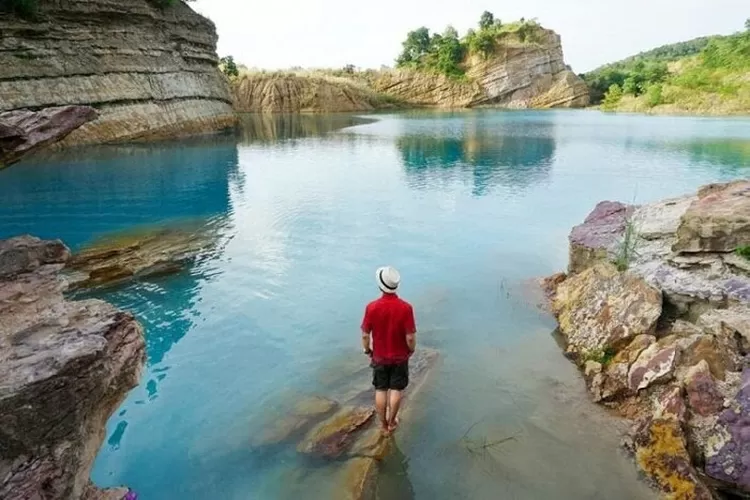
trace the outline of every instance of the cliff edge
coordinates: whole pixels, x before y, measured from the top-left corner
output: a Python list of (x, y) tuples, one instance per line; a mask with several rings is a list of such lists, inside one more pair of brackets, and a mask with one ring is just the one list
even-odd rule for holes
[(568, 68), (564, 61), (560, 36), (553, 31), (534, 24), (530, 35), (519, 35), (514, 32), (504, 33), (495, 39), (493, 51), (485, 54), (469, 51), (460, 65), (465, 73), (465, 78), (453, 78), (439, 73), (415, 69), (402, 69), (382, 73), (374, 82), (373, 87), (377, 90), (414, 105), (445, 107), (484, 107), (521, 108), (582, 107), (589, 105), (589, 91), (585, 82)]
[(365, 83), (341, 77), (331, 77), (300, 76), (293, 74), (272, 74), (244, 75), (232, 84), (236, 112), (265, 113), (332, 112), (344, 112), (367, 111), (399, 107), (397, 100), (376, 92)]
[(104, 437), (106, 422), (130, 389), (137, 384), (145, 357), (145, 348), (142, 329), (133, 316), (99, 300), (68, 301), (62, 296), (68, 284), (58, 274), (70, 257), (70, 251), (60, 241), (45, 241), (29, 236), (0, 241), (0, 498), (11, 500), (46, 499), (90, 500), (122, 499), (128, 491), (123, 489), (101, 490), (93, 486), (89, 478), (91, 466)]
[(229, 88), (217, 65), (216, 45), (217, 37), (213, 23), (199, 15), (183, 2), (160, 8), (145, 0), (78, 0), (74, 1), (38, 0), (37, 14), (32, 21), (0, 11), (0, 66), (0, 112), (22, 109), (38, 110), (65, 105), (87, 105), (98, 109), (99, 117), (69, 134), (60, 144), (65, 145), (156, 139), (210, 132), (234, 125), (236, 118), (233, 113)]

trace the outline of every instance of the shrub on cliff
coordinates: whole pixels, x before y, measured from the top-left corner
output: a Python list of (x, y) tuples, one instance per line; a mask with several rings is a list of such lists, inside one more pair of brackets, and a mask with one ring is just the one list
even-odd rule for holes
[(442, 34), (431, 34), (428, 28), (422, 27), (408, 33), (403, 45), (403, 49), (396, 61), (398, 67), (434, 71), (450, 77), (460, 78), (464, 76), (463, 62), (469, 54), (477, 54), (483, 57), (489, 57), (494, 51), (499, 39), (509, 36), (514, 37), (519, 43), (536, 43), (540, 25), (534, 20), (523, 20), (505, 25), (490, 12), (485, 11), (478, 22), (479, 30), (469, 30), (462, 39), (454, 28), (449, 25)]

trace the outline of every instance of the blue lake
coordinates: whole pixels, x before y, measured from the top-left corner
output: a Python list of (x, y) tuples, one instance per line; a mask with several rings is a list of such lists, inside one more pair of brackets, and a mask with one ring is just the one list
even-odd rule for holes
[[(91, 477), (100, 486), (128, 484), (144, 499), (330, 499), (339, 490), (333, 472), (286, 449), (260, 453), (250, 443), (299, 396), (325, 393), (332, 381), (364, 364), (358, 330), (365, 302), (377, 296), (373, 270), (388, 263), (402, 271), (402, 296), (414, 304), (421, 344), (439, 350), (441, 362), (414, 403), (417, 407), (396, 437), (398, 452), (383, 465), (381, 498), (651, 498), (631, 462), (618, 451), (618, 422), (588, 401), (576, 370), (564, 357), (551, 334), (555, 323), (537, 307), (531, 280), (563, 269), (567, 263), (567, 233), (602, 199), (645, 202), (689, 192), (706, 183), (733, 179), (750, 173), (750, 119), (606, 115), (587, 111), (521, 112), (469, 111), (405, 113), (370, 117), (340, 116), (247, 117), (239, 134), (158, 144), (85, 148), (33, 159), (0, 172), (0, 238), (23, 233), (62, 239), (75, 249), (113, 232), (188, 219), (215, 226), (222, 244), (186, 273), (104, 293), (100, 296), (134, 312), (145, 326), (149, 359), (140, 384), (112, 417)], [(466, 453), (458, 443), (470, 428), (476, 442), (515, 438), (481, 453)]]

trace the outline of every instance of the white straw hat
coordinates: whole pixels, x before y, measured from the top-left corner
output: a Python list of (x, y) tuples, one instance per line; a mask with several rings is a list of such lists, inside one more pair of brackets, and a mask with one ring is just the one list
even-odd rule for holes
[(378, 268), (376, 275), (376, 280), (381, 291), (385, 293), (391, 294), (395, 293), (400, 283), (400, 274), (395, 268), (388, 266)]

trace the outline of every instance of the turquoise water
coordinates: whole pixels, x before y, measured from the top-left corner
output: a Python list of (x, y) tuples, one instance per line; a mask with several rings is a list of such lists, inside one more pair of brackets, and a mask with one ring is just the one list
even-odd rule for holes
[[(105, 298), (134, 311), (147, 329), (148, 363), (141, 382), (111, 419), (91, 477), (101, 486), (129, 484), (145, 499), (216, 498), (228, 499), (331, 498), (338, 485), (328, 471), (287, 449), (257, 451), (250, 443), (301, 394), (325, 394), (330, 382), (362, 364), (358, 328), (364, 304), (377, 295), (372, 276), (377, 265), (391, 264), (402, 270), (404, 295), (415, 307), (421, 344), (440, 350), (441, 361), (396, 440), (399, 449), (381, 473), (381, 498), (649, 498), (650, 492), (638, 482), (633, 466), (617, 449), (619, 423), (588, 402), (575, 369), (564, 359), (550, 334), (554, 322), (538, 309), (528, 281), (566, 267), (568, 231), (602, 199), (645, 202), (694, 190), (701, 184), (744, 176), (750, 166), (750, 120), (601, 115), (595, 112), (481, 112), (425, 112), (375, 116), (374, 121), (348, 116), (247, 118), (239, 135), (144, 146), (116, 146), (82, 149), (25, 162), (0, 173), (0, 237), (29, 232), (45, 238), (61, 238), (74, 248), (114, 231), (184, 219), (202, 220), (218, 229), (221, 246), (182, 275), (140, 283), (105, 294)], [(471, 454), (459, 443), (469, 428), (476, 443), (515, 437), (502, 445)]]

